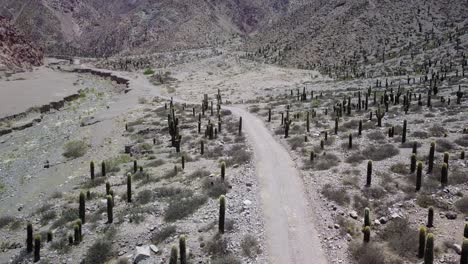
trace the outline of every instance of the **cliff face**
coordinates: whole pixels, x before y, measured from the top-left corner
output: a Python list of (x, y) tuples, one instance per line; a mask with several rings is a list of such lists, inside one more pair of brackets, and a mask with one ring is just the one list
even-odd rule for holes
[(6, 18), (0, 16), (0, 67), (5, 67), (10, 69), (19, 68), (30, 68), (33, 66), (39, 66), (43, 64), (43, 53), (42, 49), (36, 46), (31, 42), (26, 39), (23, 35), (18, 32)]

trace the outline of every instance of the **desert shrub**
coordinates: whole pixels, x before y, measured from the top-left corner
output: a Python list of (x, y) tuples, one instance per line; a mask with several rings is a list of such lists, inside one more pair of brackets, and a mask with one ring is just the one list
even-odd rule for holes
[(367, 197), (367, 196), (360, 194), (355, 194), (353, 197), (353, 208), (358, 212), (363, 212), (366, 207), (368, 208), (372, 208), (369, 200)]
[(153, 160), (145, 165), (148, 167), (157, 167), (162, 165), (166, 163), (163, 159), (156, 159), (154, 160)]
[(205, 178), (203, 181), (203, 188), (206, 194), (211, 197), (216, 198), (217, 198), (221, 195), (225, 195), (228, 191), (230, 187), (227, 181), (225, 179), (224, 181), (220, 179), (213, 179)]
[(357, 264), (387, 264), (382, 260), (386, 259), (385, 249), (381, 245), (374, 243), (364, 243), (356, 241), (350, 245), (350, 251), (352, 256), (355, 260)]
[(375, 131), (368, 133), (367, 136), (369, 139), (377, 141), (384, 140), (386, 137), (385, 136), (382, 132), (378, 131)]
[(147, 69), (144, 71), (144, 75), (152, 75), (156, 72), (155, 71), (151, 69)]
[(436, 137), (440, 137), (444, 136), (445, 133), (447, 133), (447, 130), (442, 126), (436, 124), (429, 128), (431, 135), (431, 136)]
[(228, 251), (228, 238), (217, 233), (211, 239), (207, 241), (205, 249), (211, 256), (215, 256), (217, 257), (225, 255)]
[(355, 164), (360, 163), (364, 160), (365, 160), (365, 157), (359, 152), (352, 152), (345, 160), (346, 163), (351, 163)]
[(212, 258), (211, 263), (214, 264), (240, 264), (242, 263), (241, 260), (234, 255), (228, 253), (228, 254), (220, 256), (215, 256), (217, 257)]
[(105, 177), (97, 177), (93, 180), (89, 179), (81, 184), (81, 185), (83, 189), (88, 189), (96, 187), (101, 185), (105, 183), (106, 180)]
[(55, 191), (55, 193), (54, 191), (50, 197), (52, 199), (59, 199), (63, 197), (63, 193), (59, 191)]
[(120, 165), (123, 164), (128, 163), (132, 161), (132, 158), (127, 154), (122, 154), (114, 157), (105, 161), (106, 167), (106, 172), (108, 173), (115, 172), (119, 172), (120, 170)]
[(0, 229), (1, 229), (6, 226), (15, 221), (15, 218), (13, 216), (9, 215), (3, 215), (5, 216), (0, 216)]
[(198, 169), (191, 174), (190, 175), (191, 178), (201, 178), (208, 177), (211, 173), (208, 171), (204, 169)]
[(60, 254), (64, 254), (69, 252), (71, 249), (71, 245), (70, 247), (69, 242), (66, 236), (65, 237), (64, 233), (62, 237), (56, 237), (53, 241), (51, 245), (51, 248), (58, 251)]
[(228, 166), (232, 166), (236, 164), (241, 165), (246, 163), (250, 161), (251, 157), (251, 153), (246, 150), (244, 146), (240, 145), (236, 145), (227, 151), (227, 155), (230, 156), (226, 161), (226, 165)]
[(334, 154), (328, 153), (324, 155), (322, 155), (317, 157), (317, 160), (314, 166), (315, 169), (320, 170), (327, 170), (338, 165), (340, 161), (338, 157)]
[(373, 186), (366, 188), (363, 190), (363, 194), (367, 197), (374, 199), (380, 199), (386, 196), (386, 192), (384, 188), (380, 186), (376, 185), (373, 185)]
[(455, 140), (455, 144), (456, 143), (461, 146), (466, 147), (468, 147), (468, 135), (465, 135)]
[(79, 218), (78, 212), (79, 211), (74, 208), (64, 208), (61, 213), (61, 214), (60, 218), (55, 221), (52, 225), (52, 228), (56, 228), (64, 225), (69, 222), (74, 221)]
[(88, 145), (83, 141), (79, 140), (73, 140), (75, 141), (70, 141), (65, 144), (64, 149), (63, 156), (67, 158), (72, 158), (72, 159), (84, 156), (86, 153), (88, 149)]
[(453, 143), (446, 139), (439, 139), (437, 140), (436, 141), (436, 151), (439, 152), (445, 152), (451, 150), (455, 147)]
[(406, 164), (402, 163), (399, 163), (392, 165), (390, 169), (392, 172), (404, 175), (409, 173), (409, 169), (408, 169)]
[(240, 245), (241, 245), (242, 251), (244, 255), (251, 258), (255, 256), (256, 254), (260, 253), (260, 248), (257, 240), (253, 235), (249, 234), (248, 234), (243, 237), (243, 238)]
[(346, 175), (342, 180), (342, 184), (346, 186), (359, 187), (359, 177), (357, 176)]
[(467, 214), (468, 214), (468, 197), (462, 197), (462, 198), (456, 201), (455, 204), (455, 205), (462, 213)]
[(449, 178), (449, 184), (463, 184), (468, 182), (468, 176), (464, 170), (460, 168), (455, 166), (451, 166), (451, 170)]
[(355, 119), (351, 120), (342, 124), (342, 128), (343, 127), (347, 129), (357, 129), (359, 124), (359, 120)]
[(40, 221), (41, 225), (47, 225), (51, 220), (55, 219), (57, 215), (55, 210), (50, 210), (41, 214), (41, 216)]
[(182, 199), (175, 197), (170, 201), (168, 206), (165, 211), (164, 219), (169, 222), (172, 222), (183, 218), (193, 213), (197, 210), (207, 201), (207, 197), (203, 195), (198, 195), (189, 197)]
[(419, 138), (420, 138), (424, 139), (429, 137), (428, 133), (424, 131), (416, 131), (412, 133), (412, 137)]
[(153, 198), (153, 192), (150, 190), (143, 190), (138, 193), (136, 197), (136, 201), (140, 204), (146, 204), (150, 202)]
[(388, 223), (382, 233), (382, 237), (388, 244), (391, 249), (400, 256), (405, 257), (415, 256), (417, 247), (413, 246), (418, 244), (418, 231), (412, 229), (409, 220), (406, 218), (398, 218)]
[(250, 107), (249, 106), (249, 111), (252, 113), (256, 113), (260, 111), (260, 109), (258, 105), (254, 105)]
[(154, 195), (159, 198), (174, 197), (172, 196), (180, 195), (178, 196), (182, 195), (186, 197), (193, 195), (193, 191), (189, 189), (185, 189), (176, 187), (158, 187), (154, 189), (153, 188)]
[(205, 152), (205, 155), (203, 155), (207, 158), (212, 158), (216, 159), (223, 156), (224, 152), (224, 147), (221, 145), (219, 145), (212, 148), (208, 148)]
[(104, 239), (98, 239), (94, 244), (90, 246), (86, 254), (85, 259), (85, 263), (94, 263), (98, 264), (101, 263), (105, 263), (110, 260), (113, 256), (114, 254), (112, 246), (112, 241), (111, 241)]
[(176, 233), (176, 226), (174, 225), (167, 225), (169, 226), (165, 226), (151, 235), (151, 242), (156, 245), (164, 241), (168, 238), (172, 236)]
[(378, 145), (380, 146), (372, 145), (371, 145), (366, 148), (361, 152), (366, 158), (367, 159), (375, 161), (380, 161), (389, 158), (398, 154), (399, 150), (392, 145), (390, 144), (386, 144), (382, 145)]
[(299, 146), (300, 147), (304, 145), (304, 137), (302, 136), (294, 136), (296, 137), (292, 137), (287, 140), (292, 150), (296, 150)]
[(350, 198), (345, 188), (334, 187), (330, 184), (325, 184), (321, 192), (326, 198), (337, 203), (338, 204), (344, 206), (344, 205), (348, 205), (350, 201)]

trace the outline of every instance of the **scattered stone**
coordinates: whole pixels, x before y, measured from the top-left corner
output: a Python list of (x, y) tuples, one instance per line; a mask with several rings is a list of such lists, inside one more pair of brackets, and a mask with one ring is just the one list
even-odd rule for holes
[(150, 257), (150, 247), (148, 246), (140, 246), (142, 247), (137, 246), (136, 249), (136, 255), (134, 261), (134, 263), (138, 263), (143, 260)]
[(457, 254), (461, 255), (462, 251), (462, 250), (461, 246), (455, 243), (454, 245), (453, 243), (453, 248)]
[(149, 246), (152, 251), (156, 254), (159, 253), (159, 249), (154, 245), (152, 244)]
[(382, 218), (378, 218), (380, 219), (378, 220), (380, 224), (386, 224), (388, 221), (389, 220), (385, 217), (380, 217)]
[(456, 219), (457, 217), (457, 213), (453, 212), (447, 212), (445, 215), (447, 219), (452, 220)]
[(351, 211), (349, 214), (350, 217), (354, 219), (357, 219), (358, 217), (358, 215), (356, 211)]

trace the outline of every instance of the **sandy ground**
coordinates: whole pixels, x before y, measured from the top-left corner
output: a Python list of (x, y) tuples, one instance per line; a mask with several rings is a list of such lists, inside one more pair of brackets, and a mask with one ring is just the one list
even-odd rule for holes
[(76, 93), (80, 89), (76, 84), (75, 86), (76, 76), (77, 75), (72, 73), (68, 74), (60, 72), (44, 67), (40, 67), (31, 72), (18, 73), (9, 78), (8, 81), (5, 79), (0, 79), (0, 117), (7, 116), (23, 112), (33, 106), (38, 106), (60, 100), (69, 95)]

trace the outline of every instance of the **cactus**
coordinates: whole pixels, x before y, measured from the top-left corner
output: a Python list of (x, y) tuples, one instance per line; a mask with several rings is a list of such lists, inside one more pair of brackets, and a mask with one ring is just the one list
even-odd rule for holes
[(464, 238), (468, 238), (468, 223), (465, 223), (464, 228), (464, 235), (463, 233)]
[(76, 219), (76, 225), (78, 225), (80, 237), (80, 241), (82, 241), (82, 224), (83, 224), (81, 220), (82, 219), (78, 219), (77, 221)]
[(426, 241), (426, 247), (424, 255), (424, 264), (433, 264), (434, 254), (434, 239), (433, 234), (429, 233), (427, 236)]
[(324, 147), (324, 142), (323, 138), (320, 142), (320, 147), (323, 151)]
[(108, 223), (112, 223), (113, 221), (113, 200), (112, 196), (108, 195), (107, 196), (107, 209)]
[(204, 143), (203, 139), (200, 143), (200, 154), (203, 155), (204, 155)]
[(69, 234), (68, 237), (69, 245), (73, 245), (74, 243), (73, 239), (73, 235)]
[(325, 131), (324, 136), (324, 140), (327, 141), (328, 141), (328, 131)]
[(225, 218), (226, 204), (226, 200), (224, 195), (221, 195), (219, 199), (220, 203), (219, 216), (219, 220), (218, 224), (219, 232), (222, 234), (224, 234), (225, 228)]
[(448, 164), (447, 165), (447, 169), (448, 169), (449, 161), (449, 153), (448, 152), (444, 152), (444, 156), (443, 157), (444, 163)]
[(290, 125), (292, 121), (290, 120), (285, 120), (285, 138), (288, 138), (289, 137), (289, 133)]
[(28, 223), (27, 226), (27, 237), (26, 241), (27, 251), (28, 253), (33, 251), (33, 227), (31, 223)]
[(136, 173), (138, 169), (138, 167), (137, 160), (134, 160), (133, 165), (133, 173)]
[(86, 192), (86, 199), (89, 200), (91, 199), (91, 192), (92, 191), (88, 190)]
[(338, 118), (335, 118), (335, 127), (334, 130), (336, 136), (338, 132)]
[(349, 133), (348, 146), (349, 149), (352, 149), (352, 135), (353, 134)]
[(313, 162), (315, 157), (315, 153), (312, 151), (311, 150), (310, 157), (310, 161)]
[(364, 234), (363, 238), (363, 242), (366, 243), (370, 242), (370, 240), (371, 230), (369, 226), (365, 226), (363, 229), (363, 234)]
[(181, 163), (182, 169), (185, 169), (185, 155), (182, 155), (181, 159)]
[(403, 126), (402, 137), (402, 143), (405, 143), (406, 141), (407, 125), (407, 120), (404, 120)]
[(419, 243), (418, 254), (418, 258), (422, 258), (424, 257), (424, 253), (426, 244), (426, 235), (427, 231), (425, 227), (423, 226), (421, 226), (419, 230)]
[(385, 116), (385, 112), (383, 110), (382, 112), (380, 107), (380, 106), (379, 106), (375, 113), (375, 114), (377, 118), (378, 123), (377, 126), (380, 127), (382, 126), (382, 122), (381, 122), (383, 117)]
[(429, 154), (428, 169), (428, 173), (431, 173), (433, 169), (434, 161), (435, 146), (435, 142), (431, 142), (430, 150)]
[(52, 242), (53, 240), (53, 233), (50, 229), (47, 233), (47, 242)]
[(367, 173), (366, 186), (371, 186), (372, 176), (372, 161), (370, 160), (369, 159), (367, 169)]
[(178, 256), (178, 251), (176, 246), (172, 246), (171, 250), (170, 261), (169, 259), (169, 264), (177, 264)]
[(462, 150), (460, 155), (460, 159), (463, 160), (465, 159), (465, 152), (466, 151)]
[(417, 170), (416, 185), (416, 191), (419, 191), (421, 187), (422, 181), (422, 166), (423, 166), (422, 162), (418, 162), (417, 166)]
[(433, 207), (429, 207), (428, 212), (428, 219), (427, 226), (428, 228), (432, 228), (433, 227), (434, 215), (434, 211)]
[(441, 184), (442, 186), (446, 186), (448, 182), (448, 167), (447, 163), (443, 163), (441, 170), (441, 180), (440, 178)]
[(40, 234), (36, 234), (34, 238), (34, 262), (38, 262), (40, 260), (40, 256), (41, 240), (41, 236)]
[(307, 132), (310, 132), (310, 116), (309, 118), (310, 114), (308, 110), (307, 113), (306, 128)]
[(182, 235), (179, 239), (179, 246), (180, 260), (180, 264), (187, 264), (186, 247), (186, 237)]
[(242, 132), (242, 117), (240, 117), (239, 122), (239, 127), (238, 128), (239, 132), (238, 132), (240, 136)]
[(128, 174), (127, 177), (127, 202), (130, 203), (132, 202), (132, 179), (130, 174)]
[(94, 180), (95, 176), (95, 166), (93, 161), (91, 161), (90, 164), (90, 174), (91, 180)]
[(268, 112), (268, 122), (271, 122), (271, 107)]
[(416, 169), (416, 160), (417, 162), (416, 154), (413, 153), (411, 156), (410, 171), (412, 173), (414, 173)]
[(101, 164), (101, 173), (104, 178), (106, 175), (106, 166), (104, 160)]
[(84, 222), (85, 224), (85, 196), (84, 192), (81, 191), (79, 197), (79, 217), (83, 224)]
[(413, 154), (417, 154), (417, 142), (415, 142), (417, 141), (413, 142), (412, 151)]
[(468, 239), (466, 238), (464, 238), (462, 244), (462, 249), (460, 263), (463, 264), (468, 264)]
[(362, 120), (359, 120), (358, 133), (359, 136), (363, 135), (362, 134)]
[(370, 216), (370, 209), (366, 207), (364, 211), (364, 226), (369, 226), (371, 225)]
[(106, 182), (105, 186), (106, 190), (106, 195), (110, 195), (110, 191), (111, 187), (109, 182)]
[(225, 162), (221, 162), (221, 179), (224, 180), (225, 178), (225, 172), (226, 166)]
[(79, 227), (76, 223), (74, 226), (74, 240), (75, 244), (79, 244), (81, 241)]

